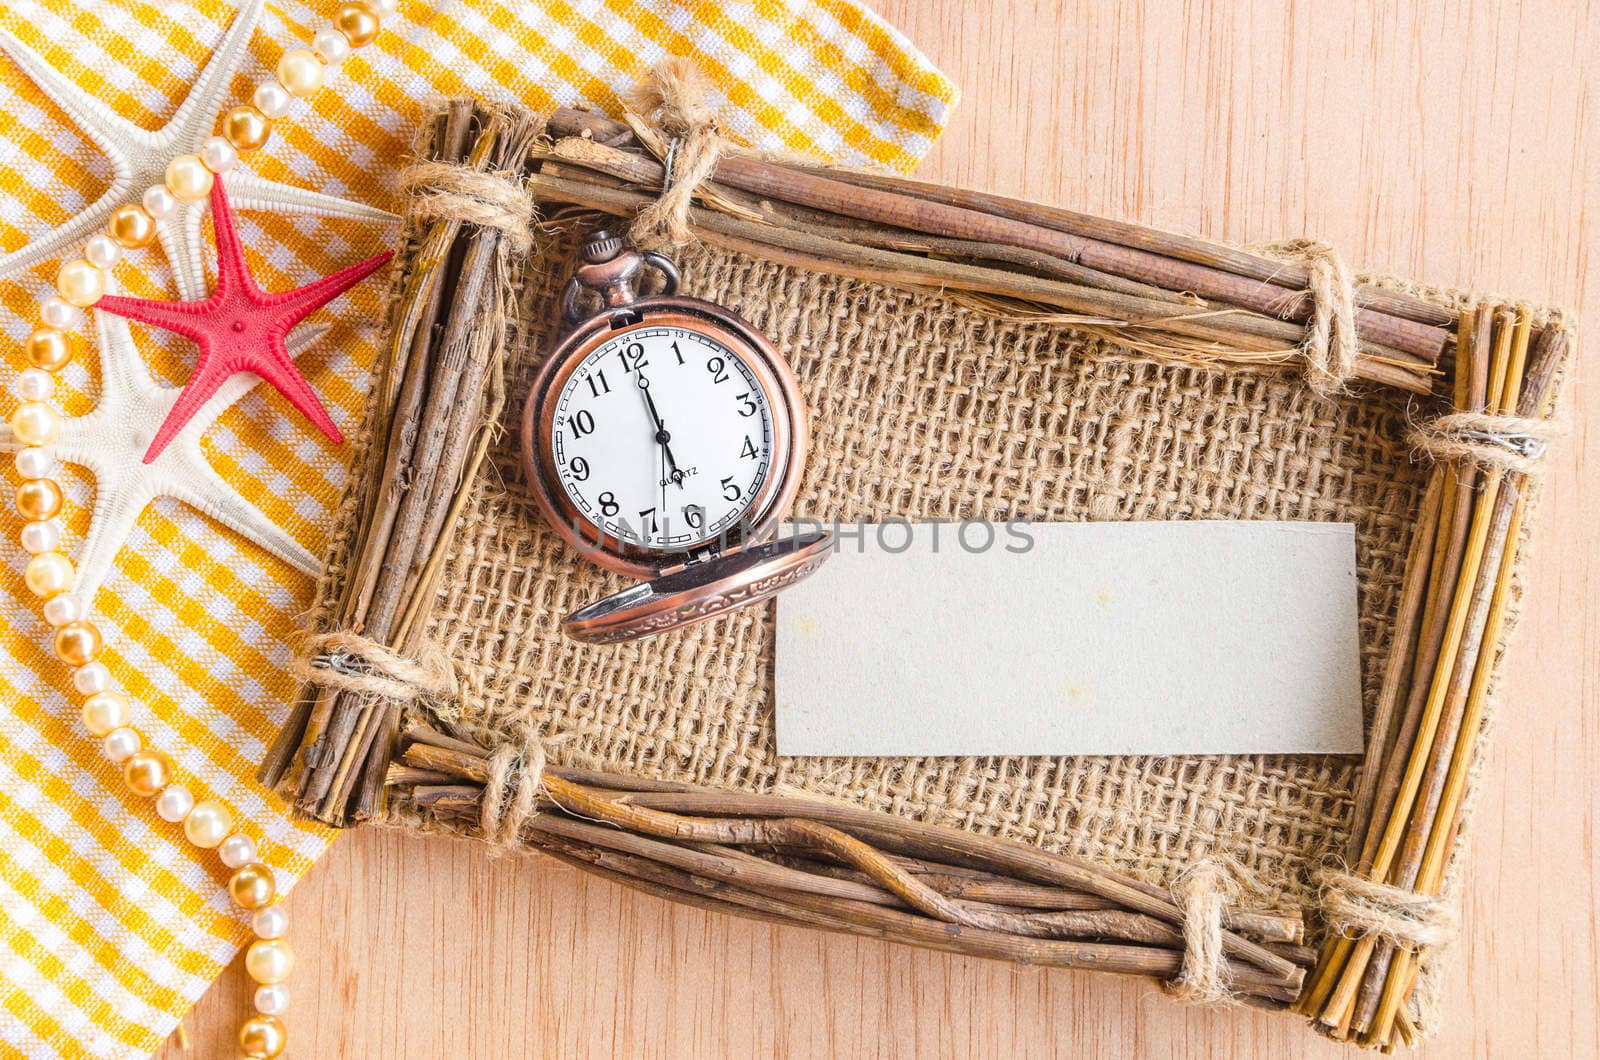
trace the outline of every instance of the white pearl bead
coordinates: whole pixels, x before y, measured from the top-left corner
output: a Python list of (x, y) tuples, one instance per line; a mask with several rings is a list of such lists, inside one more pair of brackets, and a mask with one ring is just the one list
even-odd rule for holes
[(106, 691), (110, 686), (110, 672), (103, 662), (93, 661), (77, 669), (73, 676), (74, 687), (83, 695), (91, 695)]
[(257, 937), (265, 939), (275, 939), (283, 937), (288, 931), (288, 914), (282, 905), (271, 905), (257, 911), (252, 918), (252, 926)]
[(227, 140), (219, 136), (213, 136), (206, 140), (200, 151), (200, 157), (204, 165), (214, 173), (219, 174), (232, 170), (238, 159), (237, 152)]
[(38, 446), (28, 446), (17, 450), (14, 459), (15, 466), (21, 477), (30, 479), (47, 477), (54, 468), (55, 462), (54, 453), (49, 448)]
[(144, 194), (142, 198), (142, 205), (145, 210), (153, 219), (160, 220), (170, 216), (177, 207), (177, 200), (164, 185), (152, 185)]
[(83, 615), (83, 608), (79, 599), (71, 594), (64, 593), (48, 599), (42, 607), (43, 616), (50, 627), (58, 627), (70, 622), (78, 621)]
[(249, 836), (241, 833), (233, 833), (223, 840), (218, 849), (219, 857), (228, 868), (239, 868), (256, 860), (256, 846)]
[(140, 736), (135, 730), (125, 727), (120, 727), (113, 730), (105, 736), (103, 743), (104, 752), (111, 761), (121, 764), (141, 749), (142, 743)]
[(40, 598), (47, 598), (70, 589), (76, 574), (71, 561), (58, 550), (34, 555), (28, 562), (24, 570), (24, 579), (30, 591)]
[(105, 272), (83, 258), (77, 258), (61, 265), (56, 277), (56, 288), (61, 297), (80, 308), (86, 308), (95, 304), (106, 291), (107, 279)]
[(184, 821), (185, 833), (190, 842), (201, 848), (214, 848), (226, 838), (233, 824), (231, 812), (218, 800), (208, 799), (197, 804)]
[(308, 96), (315, 92), (322, 84), (327, 67), (309, 49), (297, 48), (285, 52), (280, 58), (277, 68), (278, 81), (292, 96)]
[(313, 50), (317, 56), (330, 65), (336, 65), (346, 58), (350, 50), (349, 40), (342, 32), (330, 26), (323, 29), (313, 38)]
[(166, 188), (176, 199), (186, 202), (197, 202), (204, 199), (210, 194), (214, 181), (214, 175), (204, 164), (196, 154), (180, 154), (169, 161), (165, 173)]
[(36, 521), (25, 524), (20, 534), (21, 543), (24, 549), (31, 554), (54, 551), (60, 543), (60, 531), (58, 525), (51, 521)]
[(23, 402), (11, 414), (12, 438), (26, 446), (41, 446), (53, 443), (59, 434), (61, 416), (52, 405), (42, 402)]
[(166, 821), (174, 823), (182, 821), (193, 808), (195, 801), (190, 791), (181, 784), (173, 783), (164, 788), (156, 801), (156, 809), (159, 816)]
[(282, 1015), (288, 1008), (289, 996), (287, 988), (281, 984), (257, 987), (254, 997), (254, 1003), (257, 1011), (266, 1015)]
[(82, 320), (82, 311), (56, 295), (50, 295), (43, 300), (40, 310), (43, 321), (50, 326), (62, 330), (74, 329)]
[(245, 958), (246, 972), (257, 982), (264, 985), (275, 985), (287, 979), (292, 971), (294, 960), (292, 948), (282, 939), (272, 940), (257, 940), (247, 948)]
[(288, 113), (292, 98), (286, 89), (274, 79), (259, 84), (253, 94), (254, 106), (269, 118), (280, 118)]
[(394, 15), (398, 10), (399, 4), (399, 0), (369, 0), (374, 11), (381, 17), (388, 17)]
[(115, 729), (128, 726), (131, 720), (131, 705), (126, 698), (117, 693), (108, 692), (89, 697), (82, 706), (81, 717), (86, 728), (94, 735), (104, 737)]
[(101, 233), (90, 238), (85, 245), (84, 257), (98, 268), (109, 269), (120, 259), (122, 247), (108, 235)]
[(42, 400), (51, 396), (54, 392), (55, 382), (51, 374), (41, 369), (29, 367), (19, 374), (16, 388), (19, 397), (25, 400)]

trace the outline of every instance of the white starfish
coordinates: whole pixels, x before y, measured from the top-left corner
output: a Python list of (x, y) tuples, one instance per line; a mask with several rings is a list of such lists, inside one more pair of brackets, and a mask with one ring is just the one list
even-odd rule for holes
[[(146, 130), (112, 112), (111, 108), (90, 96), (1, 27), (0, 47), (112, 162), (114, 174), (110, 187), (96, 200), (61, 225), (0, 258), (0, 280), (78, 250), (120, 206), (136, 200), (148, 186), (163, 183), (166, 164), (177, 154), (195, 153), (212, 134), (221, 108), (230, 100), (234, 76), (244, 59), (265, 0), (246, 0), (178, 110), (161, 130)], [(227, 178), (230, 195), (237, 208), (295, 214), (388, 222), (395, 216), (371, 206), (268, 180), (236, 168)], [(172, 267), (180, 299), (187, 301), (205, 298), (206, 286), (201, 220), (205, 203), (188, 204), (157, 223), (158, 239)]]
[[(126, 319), (104, 312), (95, 312), (96, 336), (101, 365), (101, 393), (96, 407), (86, 415), (63, 419), (54, 451), (61, 460), (87, 468), (97, 480), (90, 526), (77, 557), (75, 591), (87, 606), (113, 568), (115, 559), (145, 508), (158, 497), (172, 497), (203, 512), (303, 571), (316, 573), (318, 559), (213, 470), (202, 451), (201, 440), (206, 428), (261, 381), (249, 372), (232, 375), (153, 462), (145, 464), (142, 458), (155, 432), (171, 410), (181, 390), (155, 381), (139, 352)], [(307, 326), (285, 344), (295, 358), (327, 329)], [(8, 424), (0, 425), (0, 450), (18, 449)]]

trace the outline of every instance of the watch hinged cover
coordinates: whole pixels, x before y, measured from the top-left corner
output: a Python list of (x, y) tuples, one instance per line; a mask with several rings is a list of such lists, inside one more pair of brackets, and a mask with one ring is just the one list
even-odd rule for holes
[(810, 528), (738, 545), (717, 556), (683, 566), (593, 602), (572, 613), (562, 621), (563, 632), (575, 639), (592, 643), (608, 643), (632, 639), (690, 625), (766, 599), (817, 571), (832, 550), (833, 535), (825, 530)]

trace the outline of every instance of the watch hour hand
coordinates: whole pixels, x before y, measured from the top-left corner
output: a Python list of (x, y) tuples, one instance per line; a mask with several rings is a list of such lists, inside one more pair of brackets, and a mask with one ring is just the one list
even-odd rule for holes
[(684, 477), (670, 448), (670, 436), (650, 393), (649, 379), (640, 371), (638, 375), (638, 386), (643, 396), (647, 409), (656, 428), (655, 439), (661, 445), (669, 467), (671, 480), (682, 488)]

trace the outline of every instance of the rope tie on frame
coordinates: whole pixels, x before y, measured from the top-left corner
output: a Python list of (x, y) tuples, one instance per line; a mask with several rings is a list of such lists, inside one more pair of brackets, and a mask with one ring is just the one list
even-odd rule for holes
[(400, 176), (398, 192), (409, 200), (406, 216), (420, 223), (456, 219), (499, 232), (509, 248), (517, 254), (526, 254), (532, 248), (532, 225), (535, 218), (534, 203), (522, 189), (517, 174), (496, 171), (480, 172), (465, 165), (435, 161), (419, 161), (409, 166)]
[(1414, 428), (1408, 437), (1412, 445), (1435, 462), (1452, 462), (1485, 470), (1493, 469), (1528, 474), (1538, 471), (1551, 440), (1562, 432), (1561, 424), (1545, 419), (1476, 413), (1458, 412), (1443, 416)]
[(1345, 871), (1327, 871), (1322, 874), (1321, 905), (1330, 930), (1346, 938), (1376, 937), (1388, 940), (1397, 947), (1413, 951), (1442, 946), (1453, 939), (1457, 930), (1457, 917), (1452, 905), (1441, 897), (1421, 894), (1408, 889), (1378, 882)]
[(706, 99), (706, 86), (699, 69), (685, 59), (673, 58), (661, 62), (628, 98), (624, 119), (642, 144), (662, 163), (665, 171), (662, 194), (637, 214), (629, 233), (636, 244), (647, 245), (663, 237), (675, 248), (692, 242), (688, 215), (701, 185), (711, 176), (726, 146)]
[(456, 677), (447, 657), (435, 647), (428, 646), (419, 658), (414, 659), (394, 651), (377, 642), (353, 633), (335, 631), (309, 637), (291, 667), (293, 673), (305, 683), (319, 687), (370, 695), (405, 703), (424, 698), (445, 699), (454, 698), (458, 692)]
[(1312, 314), (1306, 325), (1306, 337), (1300, 348), (1306, 362), (1307, 381), (1314, 393), (1325, 397), (1342, 393), (1356, 374), (1359, 345), (1355, 320), (1356, 298), (1353, 277), (1340, 255), (1328, 243), (1302, 238), (1252, 248), (1263, 254), (1300, 264), (1308, 269), (1310, 276), (1308, 289), (1312, 298)]
[(1228, 901), (1235, 896), (1237, 885), (1221, 864), (1208, 858), (1198, 862), (1175, 878), (1170, 889), (1183, 914), (1182, 932), (1184, 944), (1183, 962), (1178, 975), (1162, 984), (1164, 990), (1181, 1001), (1196, 1004), (1208, 1004), (1228, 1000), (1228, 963), (1225, 955), (1223, 916)]
[(488, 774), (480, 807), (480, 830), (484, 839), (503, 851), (515, 848), (520, 844), (522, 826), (534, 815), (546, 761), (543, 744), (535, 738), (523, 744), (508, 742), (497, 749), (488, 761)]

